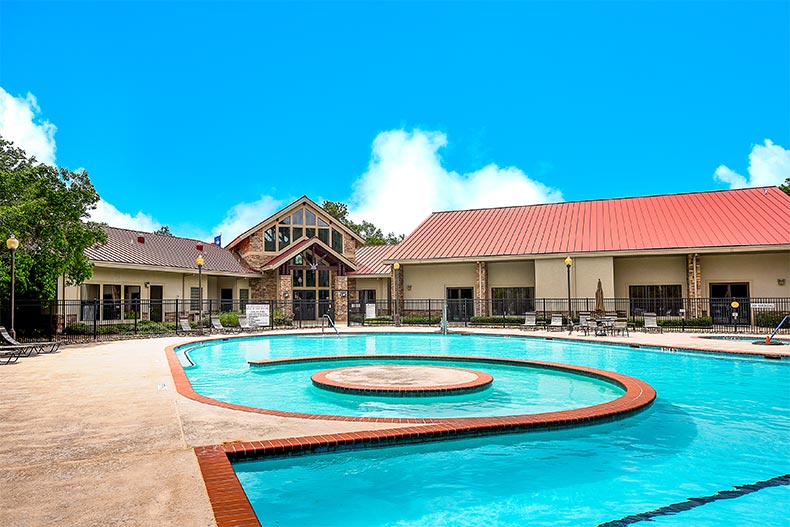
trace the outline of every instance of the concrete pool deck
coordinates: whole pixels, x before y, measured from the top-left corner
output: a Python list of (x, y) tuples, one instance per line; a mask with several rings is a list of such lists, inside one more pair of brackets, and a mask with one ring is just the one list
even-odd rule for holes
[[(164, 348), (197, 339), (171, 337), (165, 338), (64, 346), (60, 353), (22, 358), (15, 364), (0, 366), (0, 516), (3, 524), (16, 526), (67, 525), (214, 526), (215, 520), (193, 448), (222, 443), (399, 428), (399, 424), (289, 418), (244, 412), (208, 405), (182, 397), (175, 390)], [(644, 334), (634, 332), (631, 336), (609, 338), (573, 335), (569, 338), (597, 342), (609, 341), (633, 345), (779, 356), (790, 356), (790, 346), (754, 346), (751, 342), (704, 339), (689, 333)], [(568, 338), (567, 332), (472, 329), (470, 333)], [(340, 328), (344, 332), (370, 331), (393, 332), (393, 328)], [(435, 332), (437, 328), (397, 328), (404, 332)]]

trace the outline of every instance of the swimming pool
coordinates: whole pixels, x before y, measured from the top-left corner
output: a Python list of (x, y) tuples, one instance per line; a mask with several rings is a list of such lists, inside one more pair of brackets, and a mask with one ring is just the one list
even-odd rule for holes
[[(528, 358), (616, 371), (645, 380), (657, 389), (658, 397), (651, 409), (621, 421), (577, 429), (498, 436), (292, 458), (263, 459), (233, 465), (263, 525), (628, 525), (651, 521), (660, 525), (786, 525), (790, 512), (790, 488), (784, 478), (790, 471), (790, 362), (688, 353), (672, 353), (601, 344), (520, 338), (424, 335), (385, 339), (368, 335), (309, 341), (312, 356), (342, 352), (346, 355), (393, 352)], [(240, 343), (238, 357), (219, 346), (190, 352), (198, 367), (187, 371), (197, 391), (201, 389), (198, 372), (214, 368), (250, 370), (245, 361), (291, 356), (295, 352), (287, 340)], [(745, 485), (750, 486), (730, 494), (716, 494)]]

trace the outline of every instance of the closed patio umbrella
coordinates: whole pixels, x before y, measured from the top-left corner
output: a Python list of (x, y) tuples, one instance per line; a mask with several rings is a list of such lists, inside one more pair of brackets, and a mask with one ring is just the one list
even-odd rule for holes
[(598, 279), (597, 288), (595, 294), (595, 312), (600, 313), (605, 312), (604, 299), (604, 294), (602, 286), (602, 283), (600, 279)]

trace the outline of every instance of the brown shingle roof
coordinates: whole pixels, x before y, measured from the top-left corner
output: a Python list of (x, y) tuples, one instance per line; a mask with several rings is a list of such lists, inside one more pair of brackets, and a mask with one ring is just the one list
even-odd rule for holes
[[(257, 274), (257, 272), (247, 267), (230, 251), (202, 241), (193, 239), (160, 235), (112, 227), (104, 227), (108, 237), (106, 245), (92, 247), (85, 251), (86, 256), (95, 263), (101, 262), (175, 269), (197, 270), (195, 260), (199, 254), (203, 254), (205, 261), (203, 268), (204, 272), (236, 274)], [(197, 249), (198, 245), (204, 246), (202, 252)], [(143, 242), (138, 241), (139, 236), (143, 238)]]
[(385, 257), (388, 261), (521, 255), (575, 254), (589, 252), (654, 250), (684, 248), (709, 248), (751, 246), (790, 246), (790, 197), (776, 187), (746, 189), (511, 207), (441, 212), (434, 213)]

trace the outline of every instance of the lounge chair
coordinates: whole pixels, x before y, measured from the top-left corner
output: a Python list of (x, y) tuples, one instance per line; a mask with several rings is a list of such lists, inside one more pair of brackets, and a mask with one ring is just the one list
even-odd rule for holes
[(196, 330), (192, 328), (190, 323), (188, 319), (181, 319), (179, 320), (181, 328), (181, 331), (186, 332), (192, 332), (196, 331)]
[(583, 331), (586, 337), (591, 332), (595, 335), (599, 328), (597, 321), (592, 318), (588, 315), (584, 315), (580, 314), (580, 319), (578, 324), (573, 327), (578, 331)]
[(561, 330), (565, 328), (565, 326), (563, 323), (563, 316), (560, 314), (552, 314), (550, 322), (547, 326), (547, 329), (554, 330)]
[(21, 348), (25, 348), (28, 356), (34, 351), (37, 353), (50, 353), (58, 351), (61, 342), (42, 341), (38, 342), (22, 343), (18, 341), (9, 334), (5, 327), (0, 326), (0, 337), (10, 346)]
[(645, 312), (644, 315), (644, 330), (645, 332), (658, 330), (658, 332), (663, 333), (663, 328), (657, 324), (657, 317), (656, 313), (649, 313)]
[(538, 328), (536, 320), (536, 312), (529, 312), (525, 314), (525, 319), (524, 323), (520, 327), (521, 330), (528, 330), (526, 329), (534, 330)]
[(23, 347), (17, 346), (2, 346), (0, 349), (0, 361), (5, 360), (4, 364), (8, 364), (12, 362), (16, 362), (22, 355), (26, 353), (23, 349)]
[(216, 316), (211, 317), (212, 330), (224, 333), (233, 332), (237, 332), (241, 330), (239, 328), (231, 327), (226, 327), (222, 325), (220, 318)]

